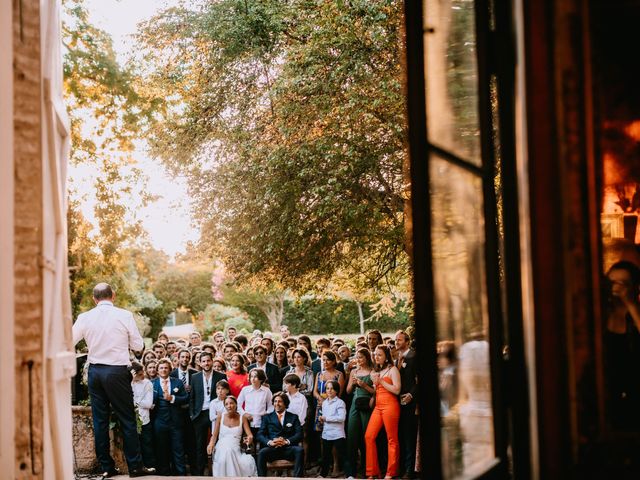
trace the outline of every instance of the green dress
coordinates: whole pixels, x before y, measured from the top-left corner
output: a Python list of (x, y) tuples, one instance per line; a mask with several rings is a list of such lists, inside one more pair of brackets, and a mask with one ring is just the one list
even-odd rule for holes
[[(348, 428), (347, 439), (347, 456), (345, 464), (345, 476), (351, 476), (356, 477), (358, 468), (357, 462), (358, 458), (358, 450), (361, 451), (361, 458), (363, 462), (360, 470), (364, 469), (365, 448), (364, 443), (364, 437), (371, 414), (371, 410), (364, 411), (356, 409), (356, 398), (362, 397), (371, 398), (372, 394), (363, 388), (356, 385), (353, 398), (349, 412), (347, 427)], [(370, 374), (362, 376), (355, 376), (360, 380), (372, 387), (373, 383)]]

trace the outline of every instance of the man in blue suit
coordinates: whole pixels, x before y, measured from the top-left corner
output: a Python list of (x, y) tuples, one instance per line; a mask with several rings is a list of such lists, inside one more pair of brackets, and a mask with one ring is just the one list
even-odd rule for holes
[(259, 476), (266, 476), (266, 465), (268, 461), (283, 459), (295, 461), (293, 476), (300, 478), (304, 476), (304, 448), (298, 444), (303, 440), (303, 430), (297, 415), (286, 411), (289, 404), (289, 398), (283, 392), (277, 392), (272, 399), (274, 411), (262, 417), (260, 429), (257, 434), (257, 441), (262, 445), (257, 458), (257, 468)]
[(255, 368), (262, 369), (265, 373), (267, 377), (267, 383), (273, 395), (274, 394), (282, 390), (282, 378), (280, 374), (280, 369), (274, 364), (267, 361), (267, 357), (268, 353), (266, 347), (259, 345), (253, 348), (256, 361), (255, 363), (249, 365), (248, 370), (249, 372)]
[[(178, 475), (187, 475), (184, 461), (183, 434), (184, 415), (180, 405), (188, 404), (189, 396), (181, 380), (170, 377), (172, 366), (168, 359), (161, 359), (157, 365), (158, 377), (153, 380), (154, 398), (154, 407), (152, 411), (152, 415), (156, 447), (157, 468), (158, 474), (163, 475), (173, 474)], [(169, 463), (171, 459), (173, 473)]]

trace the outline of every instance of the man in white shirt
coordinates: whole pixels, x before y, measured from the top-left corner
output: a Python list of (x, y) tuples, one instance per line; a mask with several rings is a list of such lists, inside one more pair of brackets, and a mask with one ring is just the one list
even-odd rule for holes
[(143, 350), (144, 343), (131, 312), (113, 306), (115, 295), (110, 285), (102, 282), (94, 287), (93, 296), (96, 308), (79, 315), (73, 326), (73, 339), (74, 345), (84, 338), (88, 348), (88, 388), (91, 402), (96, 455), (103, 471), (102, 477), (107, 478), (119, 474), (114, 461), (110, 454), (109, 429), (109, 421), (111, 406), (115, 412), (122, 428), (124, 443), (124, 451), (130, 477), (135, 477), (155, 473), (153, 469), (146, 469), (143, 464), (138, 436), (131, 381), (129, 349), (136, 351)]

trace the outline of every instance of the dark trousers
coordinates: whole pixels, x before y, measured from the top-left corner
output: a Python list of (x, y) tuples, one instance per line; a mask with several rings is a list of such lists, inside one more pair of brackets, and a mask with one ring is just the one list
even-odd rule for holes
[(155, 447), (157, 471), (159, 475), (186, 475), (186, 470), (184, 462), (183, 435), (182, 428), (172, 427), (161, 425), (156, 421), (154, 428)]
[(192, 422), (187, 409), (183, 409), (184, 419), (184, 423), (183, 434), (184, 438), (183, 443), (187, 461), (190, 473), (194, 472), (197, 467), (197, 460), (196, 449), (195, 434)]
[[(342, 459), (344, 454), (346, 441), (345, 438), (339, 438), (341, 439), (331, 440), (322, 439), (322, 459), (321, 476), (327, 476), (330, 468), (333, 464), (333, 448), (335, 445), (339, 464), (342, 463)], [(333, 472), (334, 476), (337, 472)]]
[(399, 468), (400, 475), (407, 474), (412, 475), (415, 469), (418, 423), (418, 418), (415, 414), (416, 406), (413, 400), (410, 404), (401, 406), (399, 424), (399, 445), (400, 449)]
[(203, 476), (205, 467), (208, 463), (208, 456), (206, 451), (211, 424), (208, 410), (202, 410), (198, 416), (192, 419), (192, 423), (195, 436), (196, 464), (195, 469), (192, 469), (192, 475)]
[(304, 450), (302, 446), (295, 446), (273, 447), (267, 446), (263, 447), (258, 453), (257, 464), (258, 476), (265, 477), (267, 472), (266, 466), (269, 461), (284, 459), (287, 460), (293, 460), (295, 463), (293, 476), (300, 478), (304, 477)]
[(353, 403), (348, 414), (347, 445), (347, 453), (344, 470), (345, 470), (345, 476), (351, 476), (356, 477), (358, 473), (358, 451), (360, 451), (360, 459), (361, 457), (360, 468), (361, 476), (364, 476), (366, 454), (365, 449), (364, 437), (372, 410), (364, 411), (356, 409)]
[(124, 451), (129, 471), (140, 469), (143, 465), (137, 430), (136, 417), (133, 401), (133, 394), (131, 386), (131, 374), (127, 366), (113, 366), (93, 364), (89, 366), (88, 377), (88, 388), (91, 401), (96, 455), (101, 467), (102, 471), (110, 471), (115, 467), (115, 463), (110, 454), (109, 430), (110, 412), (112, 408), (118, 419), (122, 430)]
[(155, 467), (156, 463), (154, 445), (153, 426), (151, 422), (150, 422), (145, 425), (142, 425), (141, 430), (139, 434), (139, 438), (141, 450), (143, 461), (145, 467)]

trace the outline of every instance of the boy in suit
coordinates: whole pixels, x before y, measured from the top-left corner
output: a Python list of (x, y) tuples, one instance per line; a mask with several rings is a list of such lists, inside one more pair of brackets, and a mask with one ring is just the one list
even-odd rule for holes
[(173, 465), (173, 473), (177, 475), (186, 475), (184, 460), (183, 439), (183, 429), (184, 417), (180, 406), (188, 403), (189, 397), (181, 380), (169, 377), (172, 367), (171, 362), (167, 359), (161, 359), (158, 363), (158, 376), (153, 382), (153, 395), (154, 399), (153, 420), (156, 448), (157, 471), (161, 475), (167, 475), (171, 473), (169, 459)]
[(295, 464), (293, 476), (300, 478), (304, 476), (304, 448), (298, 444), (303, 440), (303, 431), (297, 415), (286, 411), (289, 404), (289, 398), (283, 392), (277, 392), (272, 399), (274, 411), (262, 417), (261, 425), (257, 435), (257, 440), (262, 446), (258, 454), (257, 463), (258, 476), (266, 477), (266, 462), (281, 459), (294, 460)]

